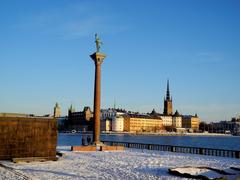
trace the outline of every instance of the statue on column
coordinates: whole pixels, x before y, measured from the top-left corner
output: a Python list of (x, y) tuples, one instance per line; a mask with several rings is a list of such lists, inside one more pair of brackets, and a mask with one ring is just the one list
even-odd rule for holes
[(100, 39), (97, 34), (96, 32), (95, 36), (95, 40), (97, 53), (98, 51), (99, 53), (100, 47), (100, 46), (102, 43), (100, 40)]

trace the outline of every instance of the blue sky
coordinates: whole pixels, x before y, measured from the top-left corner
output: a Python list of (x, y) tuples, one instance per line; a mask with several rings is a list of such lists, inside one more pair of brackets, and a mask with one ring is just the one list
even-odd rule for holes
[(94, 34), (98, 33), (103, 43), (101, 51), (108, 55), (102, 66), (102, 108), (113, 107), (115, 98), (118, 107), (141, 112), (149, 112), (154, 108), (159, 112), (163, 112), (163, 99), (166, 89), (166, 82), (169, 77), (174, 109), (183, 114), (198, 114), (203, 121), (215, 121), (228, 119), (240, 113), (239, 73), (240, 61), (240, 0), (145, 0), (133, 1), (123, 0), (119, 1), (107, 0), (100, 1), (74, 0), (43, 0), (39, 1), (29, 0), (1, 0), (0, 5), (0, 78), (1, 85), (0, 102), (0, 112), (13, 112), (41, 114), (53, 113), (53, 107), (56, 101), (60, 104), (64, 115), (71, 103), (80, 111), (85, 106), (93, 106), (94, 65), (89, 55), (95, 51)]

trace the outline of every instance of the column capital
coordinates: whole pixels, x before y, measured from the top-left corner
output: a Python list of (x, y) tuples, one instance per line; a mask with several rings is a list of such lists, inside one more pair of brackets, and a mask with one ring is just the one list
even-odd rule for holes
[(106, 56), (105, 54), (97, 52), (96, 52), (91, 55), (90, 56), (95, 63), (96, 65), (100, 65), (104, 62), (103, 61)]

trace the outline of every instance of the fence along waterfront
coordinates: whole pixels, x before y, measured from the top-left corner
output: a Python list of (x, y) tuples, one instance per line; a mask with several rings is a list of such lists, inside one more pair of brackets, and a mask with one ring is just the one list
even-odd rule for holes
[(194, 147), (175, 146), (169, 145), (160, 145), (154, 144), (136, 143), (126, 142), (108, 141), (102, 141), (103, 143), (107, 145), (118, 146), (123, 146), (128, 148), (145, 149), (151, 150), (166, 151), (174, 152), (179, 153), (186, 153), (203, 155), (216, 156), (227, 157), (232, 158), (236, 158), (240, 159), (240, 151), (233, 150), (219, 149), (206, 148)]

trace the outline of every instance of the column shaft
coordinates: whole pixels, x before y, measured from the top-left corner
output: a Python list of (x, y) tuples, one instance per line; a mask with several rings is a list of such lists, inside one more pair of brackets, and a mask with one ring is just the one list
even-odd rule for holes
[(94, 96), (94, 132), (94, 142), (95, 144), (99, 144), (100, 142), (100, 112), (101, 94), (101, 63), (95, 62), (95, 79)]

